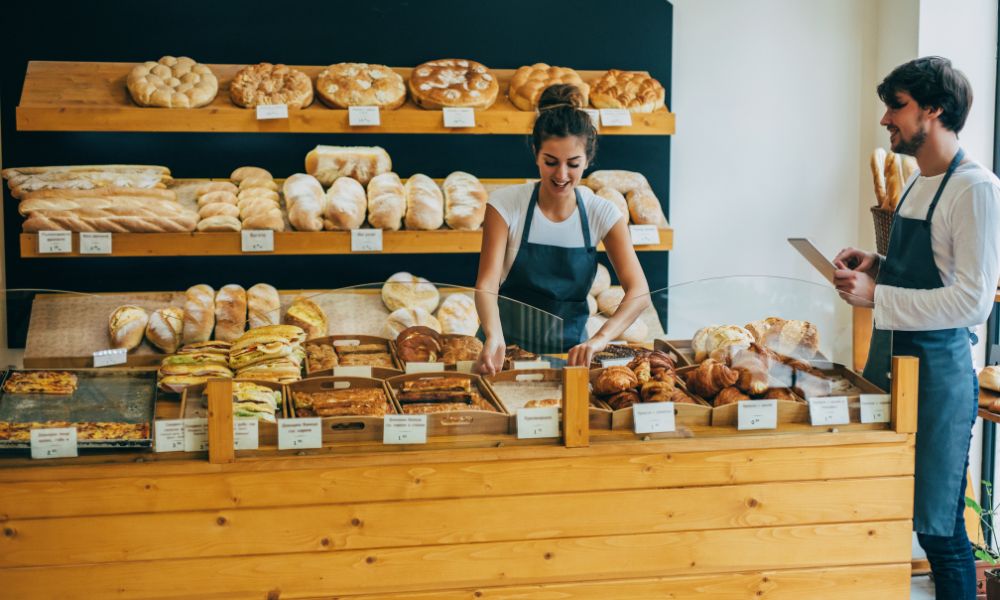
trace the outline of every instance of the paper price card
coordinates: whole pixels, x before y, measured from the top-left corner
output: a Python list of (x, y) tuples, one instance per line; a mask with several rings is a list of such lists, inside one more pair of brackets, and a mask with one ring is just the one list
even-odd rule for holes
[(189, 418), (184, 420), (184, 450), (187, 452), (195, 452), (206, 451), (208, 448), (208, 424), (206, 418)]
[(386, 415), (384, 419), (383, 444), (425, 444), (427, 440), (427, 415)]
[(587, 108), (583, 109), (590, 117), (594, 127), (599, 129), (600, 125), (600, 112), (596, 109)]
[(475, 116), (473, 108), (463, 107), (447, 107), (443, 109), (443, 115), (444, 127), (449, 128), (466, 128), (475, 127)]
[(357, 377), (372, 378), (372, 367), (365, 365), (356, 365), (354, 366), (338, 366), (333, 368), (333, 375), (337, 377)]
[(766, 400), (743, 401), (737, 403), (738, 411), (738, 430), (777, 429), (777, 400)]
[(438, 362), (407, 362), (405, 368), (405, 374), (418, 373), (443, 372), (445, 367), (444, 363)]
[(353, 229), (351, 232), (351, 252), (383, 252), (383, 231), (380, 229)]
[(607, 108), (603, 109), (600, 109), (600, 116), (602, 125), (607, 126), (631, 126), (632, 122), (631, 113), (625, 109), (620, 109)]
[(380, 114), (378, 106), (349, 106), (349, 126), (380, 126)]
[(107, 233), (83, 232), (79, 234), (80, 244), (80, 253), (92, 255), (108, 255), (112, 254), (112, 233)]
[(889, 423), (891, 418), (891, 399), (889, 394), (860, 394), (861, 423)]
[(169, 420), (156, 420), (154, 423), (154, 449), (156, 453), (167, 452), (180, 452), (185, 450), (185, 434), (184, 421), (181, 419), (171, 419)]
[(633, 359), (629, 357), (624, 357), (626, 358), (607, 359), (601, 361), (602, 367), (607, 368), (613, 366), (625, 366), (629, 364)]
[(837, 397), (811, 398), (807, 400), (809, 405), (811, 422), (813, 426), (822, 426), (848, 424), (850, 421), (847, 396), (839, 396)]
[(537, 360), (531, 361), (513, 361), (513, 370), (538, 369), (547, 369), (551, 368), (549, 361)]
[(463, 373), (472, 373), (475, 366), (475, 361), (469, 361), (456, 361), (456, 371)]
[(629, 228), (633, 246), (656, 245), (660, 244), (660, 234), (656, 225), (630, 225)]
[(274, 232), (271, 230), (243, 230), (241, 233), (241, 252), (274, 252)]
[(39, 254), (51, 254), (70, 253), (72, 250), (72, 234), (68, 231), (40, 231), (38, 235), (38, 250)]
[(635, 433), (639, 434), (675, 431), (675, 411), (673, 402), (657, 402), (653, 403), (641, 403), (632, 405), (633, 411), (634, 429)]
[(288, 119), (288, 106), (285, 104), (274, 104), (272, 105), (258, 105), (256, 108), (256, 116), (258, 120), (283, 119)]
[(556, 438), (560, 437), (559, 407), (551, 406), (552, 407), (522, 408), (517, 410), (517, 438), (522, 439), (547, 438)]
[(33, 429), (30, 432), (30, 451), (32, 459), (68, 458), (77, 456), (77, 431), (75, 427), (63, 428)]
[(296, 418), (282, 419), (278, 421), (278, 450), (293, 449), (322, 448), (322, 429), (321, 418), (311, 418)]
[(122, 364), (127, 364), (127, 348), (117, 348), (113, 349), (107, 349), (93, 352), (93, 366), (96, 368)]
[(259, 428), (259, 422), (257, 418), (238, 418), (234, 420), (234, 449), (239, 450), (253, 450), (259, 448), (259, 438), (258, 434)]

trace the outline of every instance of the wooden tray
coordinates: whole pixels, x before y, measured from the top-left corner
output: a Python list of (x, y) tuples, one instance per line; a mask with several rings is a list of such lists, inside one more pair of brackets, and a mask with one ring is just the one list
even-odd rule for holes
[[(347, 334), (337, 334), (308, 340), (303, 345), (318, 343), (337, 346), (337, 342), (357, 342), (357, 344), (384, 344), (394, 366), (392, 369), (375, 367), (372, 368), (372, 379), (383, 379), (399, 375), (403, 372), (393, 350), (390, 340), (379, 336), (371, 335)], [(307, 378), (316, 377), (328, 377), (333, 376), (333, 369), (328, 369), (313, 371), (309, 369), (308, 360), (306, 360), (305, 372)]]
[(498, 412), (490, 412), (479, 410), (463, 410), (428, 414), (428, 436), (445, 436), (479, 434), (508, 434), (510, 416), (483, 380), (477, 375), (455, 372), (450, 372), (445, 375), (438, 373), (418, 373), (402, 375), (385, 380), (394, 401), (398, 405), (397, 392), (402, 382), (443, 376), (470, 379), (486, 401), (496, 408)]
[[(400, 368), (404, 373), (406, 369), (406, 362), (399, 355), (398, 349), (394, 340), (390, 341), (391, 352), (395, 363), (399, 365)], [(432, 362), (444, 364), (444, 371), (449, 372), (457, 372), (457, 363), (445, 363), (441, 360)], [(442, 341), (450, 338), (463, 337), (471, 337), (457, 334), (440, 334)]]
[[(360, 416), (349, 416), (322, 417), (321, 422), (323, 427), (322, 438), (324, 443), (382, 440), (384, 428), (384, 418), (375, 416)], [(394, 401), (384, 380), (358, 377), (315, 377), (288, 384), (287, 391), (289, 414), (293, 418), (297, 416), (294, 404), (294, 393), (328, 391), (334, 389), (361, 388), (374, 388), (383, 389), (388, 403), (387, 414), (400, 414), (398, 406)]]
[[(783, 423), (810, 423), (809, 407), (804, 400), (797, 401), (777, 400), (777, 422), (779, 426)], [(692, 395), (711, 406), (711, 425), (715, 427), (736, 427), (738, 423), (738, 403), (734, 403), (716, 407), (708, 400), (693, 394)], [(697, 368), (697, 366), (689, 366), (678, 369), (678, 374), (683, 375)]]
[[(181, 395), (180, 418), (208, 418), (208, 409), (205, 405), (205, 386), (193, 386), (185, 389)], [(262, 420), (258, 420), (258, 444), (264, 446), (277, 446), (277, 424)], [(244, 380), (282, 392), (282, 404), (276, 415), (278, 419), (290, 416), (288, 411), (289, 395), (282, 384), (273, 382), (252, 380)]]
[(677, 368), (694, 365), (694, 359), (693, 352), (691, 348), (691, 340), (676, 340), (654, 339), (654, 350), (658, 350), (666, 353), (673, 359)]
[[(675, 428), (679, 431), (692, 426), (710, 426), (712, 408), (709, 403), (697, 396), (688, 392), (695, 400), (697, 404), (675, 404)], [(611, 412), (611, 430), (634, 431), (634, 420), (632, 407), (617, 410), (613, 410), (591, 392), (592, 401), (597, 400), (602, 402)], [(590, 381), (592, 385), (604, 370), (604, 368), (590, 370)], [(687, 391), (682, 381), (678, 379), (678, 386)], [(662, 434), (663, 436), (674, 436), (676, 432)], [(657, 436), (661, 434), (643, 434), (646, 435)]]
[(824, 373), (843, 377), (859, 390), (855, 392), (843, 393), (834, 392), (829, 396), (847, 396), (849, 405), (850, 419), (852, 423), (861, 423), (860, 404), (860, 394), (884, 394), (888, 393), (869, 381), (859, 374), (842, 364), (825, 361), (811, 361), (812, 365)]
[[(559, 369), (527, 369), (512, 371), (503, 371), (493, 375), (487, 375), (482, 377), (492, 394), (510, 415), (510, 433), (517, 434), (517, 423), (516, 412), (519, 407), (512, 406), (499, 394), (494, 386), (495, 382), (523, 382), (525, 386), (530, 386), (532, 382), (545, 382), (562, 384), (563, 378), (563, 372)], [(606, 403), (591, 395), (589, 410), (590, 429), (605, 430), (611, 429), (611, 420), (612, 412)], [(541, 397), (532, 399), (545, 399)]]

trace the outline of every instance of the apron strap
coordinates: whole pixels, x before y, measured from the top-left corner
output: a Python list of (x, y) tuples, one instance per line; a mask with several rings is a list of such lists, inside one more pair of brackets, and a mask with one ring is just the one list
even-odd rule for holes
[[(937, 191), (927, 212), (925, 219), (925, 223), (929, 224), (939, 200), (948, 181), (952, 175), (964, 158), (964, 151), (961, 147), (953, 158)], [(914, 178), (913, 182), (904, 192), (896, 208), (895, 214), (898, 214), (911, 189), (918, 179)]]
[[(588, 217), (583, 202), (582, 195), (578, 189), (574, 189), (575, 198), (580, 219), (583, 239), (585, 248), (592, 248), (592, 243)], [(527, 241), (530, 233), (533, 217), (537, 204), (540, 183), (536, 183), (533, 189), (527, 210), (524, 227), (520, 244), (522, 248)]]
[(520, 247), (524, 246), (528, 239), (537, 202), (539, 191), (540, 183), (536, 183), (533, 188), (526, 214), (525, 223), (521, 238)]
[(584, 243), (584, 247), (588, 249), (592, 247), (592, 243), (588, 217), (584, 205), (580, 191), (575, 188), (574, 191), (581, 224), (582, 232)]

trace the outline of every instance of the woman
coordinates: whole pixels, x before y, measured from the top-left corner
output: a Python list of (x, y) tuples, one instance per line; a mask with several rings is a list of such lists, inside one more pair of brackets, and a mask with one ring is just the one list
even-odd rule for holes
[[(492, 194), (486, 212), (477, 286), (476, 302), (485, 338), (478, 368), (489, 375), (502, 369), (507, 341), (516, 342), (527, 347), (568, 352), (569, 365), (584, 366), (612, 340), (618, 337), (649, 304), (649, 288), (630, 240), (627, 215), (622, 215), (618, 208), (578, 183), (595, 155), (597, 133), (588, 114), (582, 108), (582, 96), (576, 87), (565, 84), (550, 86), (542, 93), (531, 139), (541, 182), (507, 187)], [(587, 297), (597, 270), (596, 245), (602, 241), (626, 295), (617, 312), (588, 340), (585, 325), (589, 316)], [(560, 317), (563, 326), (552, 341), (545, 329), (527, 326), (526, 312), (508, 298)]]

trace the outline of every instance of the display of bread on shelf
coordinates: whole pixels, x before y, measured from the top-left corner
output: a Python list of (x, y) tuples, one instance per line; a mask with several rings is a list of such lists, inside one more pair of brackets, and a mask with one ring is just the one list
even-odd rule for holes
[(517, 108), (523, 111), (533, 111), (537, 109), (538, 100), (545, 88), (559, 84), (570, 84), (576, 86), (580, 91), (584, 105), (588, 105), (590, 87), (580, 76), (576, 71), (570, 68), (553, 66), (543, 63), (537, 63), (532, 65), (522, 66), (515, 71), (510, 81), (508, 92), (509, 99)]
[(595, 108), (619, 108), (638, 113), (647, 113), (664, 108), (665, 96), (665, 90), (659, 82), (646, 73), (611, 69), (591, 84), (590, 99)]
[(220, 83), (211, 68), (186, 57), (165, 56), (156, 61), (149, 61), (135, 66), (128, 75), (126, 83), (131, 98), (138, 106), (145, 107), (172, 108), (196, 108), (208, 105), (216, 98)]
[(265, 62), (255, 65), (246, 66), (238, 72), (229, 85), (230, 95), (234, 104), (246, 108), (254, 108), (261, 105), (283, 104), (291, 108), (301, 109), (309, 106), (313, 100), (313, 84), (309, 76), (297, 69), (281, 64), (273, 64)]
[(409, 82), (410, 96), (418, 107), (431, 110), (449, 107), (467, 107), (479, 109), (487, 109), (493, 105), (499, 93), (499, 84), (495, 75), (486, 67), (478, 62), (466, 59), (441, 59), (426, 62), (414, 68), (410, 75)]
[(103, 188), (163, 189), (172, 181), (169, 168), (162, 166), (138, 165), (74, 165), (68, 166), (22, 167), (3, 169), (0, 174), (7, 182), (12, 198), (19, 199), (26, 193), (44, 190), (89, 190)]
[(385, 65), (360, 63), (338, 63), (329, 66), (318, 74), (316, 84), (317, 94), (324, 104), (335, 109), (346, 109), (352, 106), (371, 106), (392, 111), (402, 106), (406, 99), (406, 86), (401, 75)]

